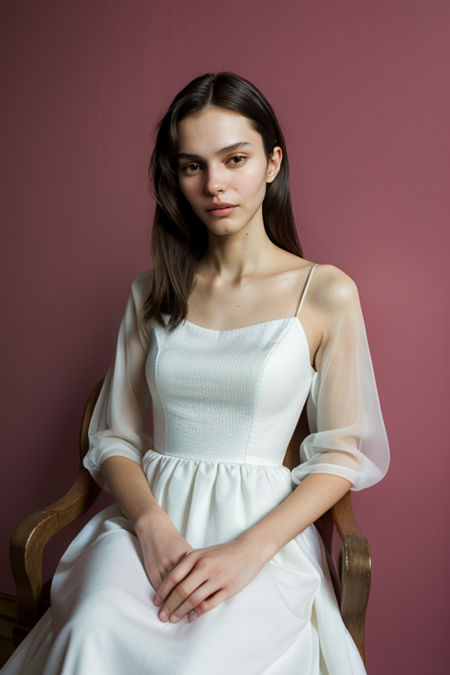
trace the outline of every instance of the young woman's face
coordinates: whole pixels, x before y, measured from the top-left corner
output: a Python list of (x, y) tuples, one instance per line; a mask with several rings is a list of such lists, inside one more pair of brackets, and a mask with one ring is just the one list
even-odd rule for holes
[[(266, 191), (266, 184), (273, 181), (280, 168), (282, 153), (281, 148), (275, 148), (272, 158), (268, 162), (264, 152), (262, 138), (250, 125), (249, 120), (245, 117), (220, 108), (210, 108), (199, 115), (186, 117), (178, 124), (179, 144), (179, 153), (177, 157), (177, 172), (180, 188), (193, 210), (210, 231), (219, 234), (231, 234), (252, 223), (258, 223), (263, 226), (262, 205)], [(225, 202), (232, 205), (230, 209), (210, 210), (218, 202)]]

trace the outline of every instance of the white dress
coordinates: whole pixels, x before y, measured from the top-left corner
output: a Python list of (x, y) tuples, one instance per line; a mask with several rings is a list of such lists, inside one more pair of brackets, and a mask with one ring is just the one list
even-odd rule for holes
[[(107, 375), (89, 427), (90, 449), (83, 463), (101, 486), (106, 488), (99, 466), (107, 457), (120, 454), (141, 464), (155, 498), (194, 549), (232, 541), (271, 511), (311, 472), (333, 473), (348, 478), (356, 491), (374, 484), (384, 476), (389, 466), (389, 450), (378, 398), (359, 300), (350, 301), (339, 293), (333, 301), (335, 334), (329, 338), (319, 374), (311, 368), (308, 341), (298, 316), (315, 266), (311, 270), (296, 315), (224, 331), (206, 329), (185, 320), (173, 331), (154, 322), (145, 328), (140, 311), (148, 291), (152, 270), (142, 273), (133, 283), (119, 334), (115, 356)], [(153, 599), (155, 592), (144, 570), (140, 546), (131, 525), (115, 504), (94, 516), (69, 546), (56, 569), (51, 592), (51, 606), (1, 671), (5, 675), (230, 675), (365, 675), (366, 671), (358, 651), (341, 618), (328, 570), (324, 545), (313, 523), (282, 548), (243, 590), (190, 623), (185, 616), (179, 623), (161, 622)], [(306, 401), (311, 432), (300, 447), (301, 464), (292, 471), (282, 465), (286, 449)], [(144, 434), (144, 421), (150, 401), (153, 409), (154, 439)]]

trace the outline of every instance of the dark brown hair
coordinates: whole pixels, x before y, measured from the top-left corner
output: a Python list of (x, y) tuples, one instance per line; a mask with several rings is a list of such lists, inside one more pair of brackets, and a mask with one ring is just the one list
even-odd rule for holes
[(156, 126), (157, 136), (149, 167), (150, 189), (156, 203), (151, 242), (153, 269), (149, 293), (143, 308), (145, 322), (154, 318), (160, 325), (165, 325), (161, 312), (170, 315), (168, 328), (174, 328), (185, 319), (187, 312), (187, 300), (195, 285), (195, 275), (196, 265), (206, 252), (208, 241), (206, 226), (194, 212), (179, 188), (176, 160), (178, 150), (178, 123), (187, 116), (200, 113), (211, 107), (226, 109), (244, 116), (248, 119), (251, 127), (261, 135), (265, 154), (269, 162), (274, 146), (281, 147), (283, 155), (280, 169), (274, 180), (267, 185), (263, 206), (263, 219), (266, 232), (271, 241), (282, 249), (303, 257), (302, 251), (295, 226), (290, 196), (288, 159), (284, 136), (271, 105), (259, 90), (248, 81), (232, 72), (206, 73), (194, 79), (176, 95), (165, 115)]

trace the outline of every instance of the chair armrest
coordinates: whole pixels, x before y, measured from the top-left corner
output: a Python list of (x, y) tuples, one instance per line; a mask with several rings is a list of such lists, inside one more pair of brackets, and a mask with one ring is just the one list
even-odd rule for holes
[(17, 615), (16, 626), (19, 632), (22, 630), (26, 633), (34, 626), (38, 618), (38, 612), (42, 591), (42, 558), (44, 547), (53, 535), (80, 516), (85, 513), (95, 500), (101, 490), (85, 468), (81, 467), (77, 479), (65, 496), (50, 506), (27, 517), (19, 526), (12, 538), (10, 550), (10, 560), (16, 587), (17, 601)]
[(365, 658), (364, 649), (364, 623), (370, 590), (371, 572), (371, 558), (369, 545), (359, 528), (353, 512), (351, 500), (351, 491), (348, 491), (344, 497), (331, 508), (333, 519), (342, 541), (340, 560), (340, 568), (342, 595), (340, 608), (342, 617), (357, 646), (364, 662)]

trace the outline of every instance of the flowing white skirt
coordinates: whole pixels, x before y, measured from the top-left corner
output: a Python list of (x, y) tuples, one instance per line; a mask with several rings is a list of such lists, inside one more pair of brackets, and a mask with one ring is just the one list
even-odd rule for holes
[[(280, 550), (244, 589), (191, 623), (184, 617), (179, 623), (161, 622), (153, 599), (155, 592), (144, 570), (140, 547), (132, 526), (114, 504), (91, 519), (68, 547), (55, 572), (51, 593), (51, 607), (19, 647), (1, 671), (2, 675), (181, 675), (242, 675), (367, 675), (362, 659), (341, 617), (328, 569), (324, 545), (314, 525), (310, 526)], [(168, 456), (149, 450), (144, 458), (143, 466), (154, 496), (192, 547), (201, 548), (233, 540), (272, 510), (293, 491), (288, 468), (212, 461), (197, 461)]]

